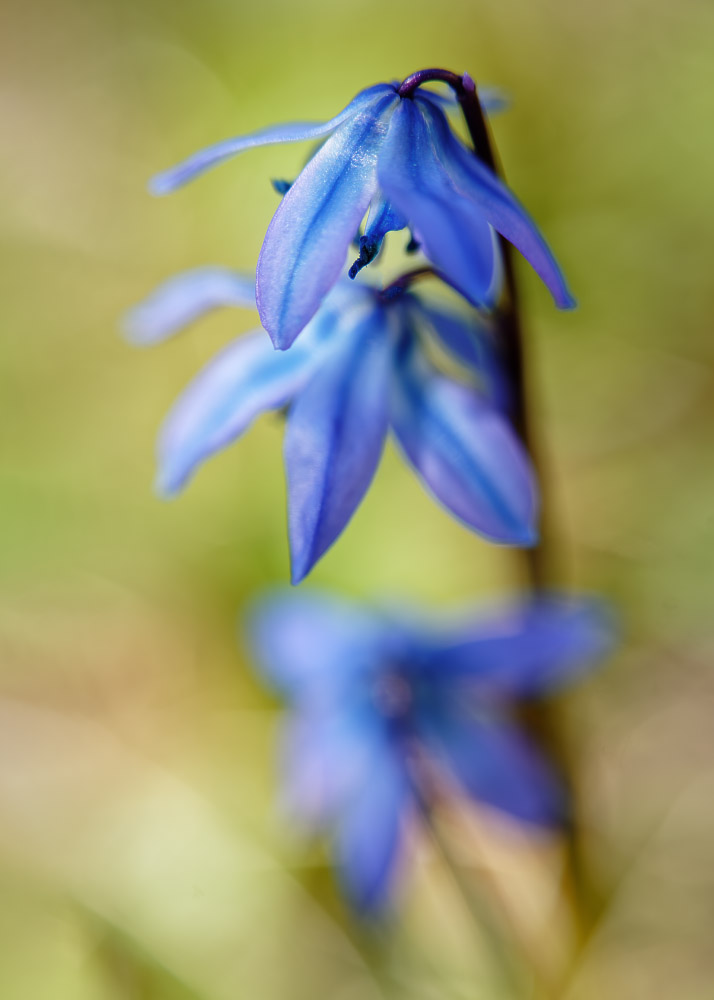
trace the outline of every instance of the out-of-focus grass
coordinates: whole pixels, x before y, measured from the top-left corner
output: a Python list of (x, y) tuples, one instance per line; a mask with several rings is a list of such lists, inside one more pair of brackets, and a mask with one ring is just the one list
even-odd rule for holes
[[(470, 996), (487, 973), (464, 928), (459, 901), (426, 853), (405, 886), (404, 918), (391, 936), (356, 932), (325, 874), (323, 853), (295, 845), (273, 810), (273, 707), (252, 680), (235, 639), (235, 616), (248, 594), (287, 575), (280, 418), (262, 420), (239, 445), (209, 463), (180, 500), (164, 505), (151, 494), (154, 431), (175, 394), (217, 347), (255, 322), (247, 312), (216, 316), (173, 343), (141, 354), (123, 344), (116, 332), (119, 313), (173, 271), (211, 261), (251, 269), (276, 200), (267, 179), (295, 174), (305, 150), (287, 147), (250, 153), (167, 200), (153, 202), (144, 191), (147, 176), (205, 143), (279, 119), (330, 116), (364, 85), (439, 63), (506, 87), (515, 104), (493, 127), (510, 181), (548, 235), (581, 302), (576, 314), (557, 314), (526, 266), (522, 268), (535, 396), (552, 463), (566, 583), (611, 594), (621, 605), (627, 645), (617, 665), (568, 699), (566, 730), (580, 763), (592, 852), (609, 877), (631, 857), (615, 906), (592, 941), (572, 996), (646, 997), (657, 991), (693, 1000), (709, 996), (713, 970), (706, 934), (711, 906), (711, 749), (712, 375), (710, 237), (714, 223), (714, 151), (708, 130), (714, 10), (707, 2), (529, 3), (381, 4), (174, 2), (7, 1), (0, 47), (0, 93), (5, 139), (0, 157), (0, 298), (3, 322), (0, 613), (0, 993), (7, 998), (324, 998)], [(512, 585), (516, 561), (467, 534), (433, 504), (390, 450), (369, 496), (347, 532), (314, 573), (314, 581), (366, 595), (386, 593), (444, 602)], [(498, 857), (524, 908), (548, 914), (548, 882), (535, 874), (550, 856), (548, 844), (519, 844)]]

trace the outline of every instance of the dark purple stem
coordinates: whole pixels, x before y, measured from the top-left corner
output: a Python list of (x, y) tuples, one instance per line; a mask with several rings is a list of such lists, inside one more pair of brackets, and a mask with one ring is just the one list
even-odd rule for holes
[[(541, 541), (538, 546), (524, 552), (531, 585), (534, 590), (540, 589), (553, 578), (549, 527), (552, 511), (546, 490), (547, 479), (541, 449), (535, 435), (529, 407), (525, 376), (524, 345), (512, 245), (499, 234), (499, 241), (504, 267), (505, 294), (497, 310), (496, 323), (501, 336), (501, 343), (513, 390), (513, 421), (530, 455), (541, 489)], [(583, 939), (593, 906), (593, 891), (584, 858), (579, 825), (575, 815), (565, 831), (568, 862), (564, 882), (564, 889), (570, 901), (574, 924), (579, 940)], [(458, 97), (474, 147), (475, 155), (498, 175), (502, 176), (474, 84), (470, 77), (465, 76)], [(578, 811), (567, 752), (561, 741), (556, 720), (544, 704), (533, 720), (535, 733), (557, 761), (564, 779), (570, 787)]]
[[(535, 590), (541, 589), (552, 576), (552, 569), (546, 563), (546, 552), (549, 534), (544, 516), (552, 516), (545, 492), (546, 479), (540, 449), (537, 445), (530, 416), (525, 378), (524, 350), (518, 291), (514, 268), (512, 245), (499, 234), (499, 241), (504, 267), (504, 294), (495, 316), (505, 366), (509, 374), (513, 394), (512, 405), (512, 420), (531, 458), (541, 489), (541, 544), (524, 552), (530, 585)], [(413, 74), (404, 80), (397, 93), (403, 98), (410, 98), (418, 87), (427, 82), (440, 81), (452, 87), (464, 116), (477, 158), (497, 175), (502, 176), (474, 81), (467, 73), (462, 76), (440, 69), (426, 69)], [(578, 827), (573, 823), (566, 832), (568, 855), (567, 890), (570, 896), (576, 930), (583, 935), (585, 910), (591, 910), (592, 888), (586, 875)], [(559, 763), (564, 777), (571, 785), (568, 763), (563, 749), (553, 731), (553, 719), (544, 707), (532, 724), (542, 743), (546, 744)]]
[(402, 294), (412, 284), (416, 281), (428, 276), (442, 277), (431, 266), (423, 266), (404, 273), (397, 278), (379, 292), (378, 297), (381, 302), (387, 302)]

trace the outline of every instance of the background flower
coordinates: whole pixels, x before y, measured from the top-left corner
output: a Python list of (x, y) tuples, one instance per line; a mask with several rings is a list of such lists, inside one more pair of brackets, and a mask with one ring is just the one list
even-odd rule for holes
[(356, 908), (368, 912), (383, 908), (391, 892), (406, 822), (419, 808), (425, 766), (445, 769), (465, 795), (496, 808), (525, 823), (556, 826), (566, 819), (569, 804), (557, 776), (515, 719), (515, 701), (556, 691), (605, 655), (613, 639), (608, 609), (596, 601), (548, 595), (528, 603), (496, 606), (439, 626), (425, 610), (408, 615), (369, 610), (327, 594), (276, 592), (256, 604), (249, 620), (251, 643), (260, 674), (289, 701), (293, 710), (285, 729), (282, 758), (289, 810), (314, 830), (331, 831), (342, 883)]

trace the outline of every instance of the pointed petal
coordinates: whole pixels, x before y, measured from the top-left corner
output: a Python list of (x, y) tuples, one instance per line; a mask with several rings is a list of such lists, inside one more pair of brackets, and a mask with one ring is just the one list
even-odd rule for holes
[(387, 310), (375, 307), (349, 335), (340, 334), (343, 344), (317, 372), (290, 410), (285, 438), (285, 458), (289, 500), (289, 528), (293, 583), (299, 583), (342, 532), (368, 488), (378, 464), (387, 430), (392, 352)]
[(421, 107), (432, 107), (426, 101), (419, 105), (411, 100), (402, 100), (392, 116), (388, 134), (379, 157), (378, 171), (379, 185), (384, 194), (409, 221), (425, 255), (461, 292), (475, 304), (493, 305), (496, 291), (494, 282), (498, 272), (493, 234), (481, 209), (457, 190), (437, 156)]
[(385, 743), (383, 753), (374, 756), (368, 781), (363, 782), (350, 803), (344, 807), (337, 830), (335, 848), (343, 889), (355, 908), (364, 915), (375, 914), (386, 906), (393, 886), (402, 838), (402, 824), (405, 810), (409, 804), (409, 795), (405, 775), (394, 755), (394, 751)]
[(386, 128), (386, 118), (398, 97), (391, 91), (391, 96), (376, 98), (342, 124), (308, 163), (282, 201), (267, 231), (257, 267), (257, 300), (261, 321), (278, 349), (287, 349), (313, 315), (341, 272), (349, 246), (376, 189), (376, 161)]
[(562, 308), (572, 308), (575, 304), (562, 272), (545, 240), (531, 218), (510, 191), (491, 170), (477, 159), (454, 135), (444, 114), (431, 103), (416, 99), (424, 111), (430, 133), (444, 167), (458, 190), (472, 200), (474, 205), (478, 206), (490, 225), (514, 245), (528, 261), (550, 290), (556, 304)]
[(596, 665), (613, 647), (616, 630), (611, 609), (601, 600), (546, 594), (533, 601), (493, 610), (489, 614), (452, 627), (440, 637), (434, 636), (425, 642), (420, 668), (442, 677), (470, 679), (497, 695), (523, 697), (543, 694), (565, 685)]
[(424, 731), (429, 743), (471, 797), (500, 810), (523, 822), (546, 826), (559, 825), (566, 821), (568, 814), (568, 800), (563, 786), (538, 750), (512, 722), (469, 712), (467, 704), (454, 700), (442, 719), (428, 723)]
[(137, 345), (144, 346), (155, 344), (167, 339), (212, 309), (224, 306), (255, 308), (255, 278), (220, 267), (204, 267), (183, 272), (169, 279), (160, 285), (144, 300), (126, 313), (121, 324), (128, 340)]
[(184, 161), (152, 178), (149, 191), (155, 195), (165, 195), (184, 185), (205, 171), (232, 157), (249, 149), (270, 144), (305, 141), (319, 138), (329, 133), (375, 98), (394, 91), (389, 85), (381, 84), (362, 91), (334, 118), (324, 123), (310, 122), (296, 122), (272, 126), (247, 135), (231, 138), (212, 145), (194, 154)]
[(474, 390), (438, 374), (416, 351), (402, 361), (395, 380), (392, 419), (397, 438), (407, 457), (429, 492), (460, 520), (494, 542), (524, 546), (532, 545), (536, 539), (537, 489), (528, 456), (508, 423), (497, 411), (480, 399)]
[(359, 675), (373, 668), (381, 659), (381, 651), (389, 633), (387, 627), (379, 617), (361, 606), (320, 591), (290, 590), (286, 588), (270, 591), (252, 605), (247, 614), (248, 638), (259, 672), (272, 687), (293, 699), (311, 698), (328, 689), (341, 691)]
[(246, 335), (230, 344), (205, 367), (177, 401), (163, 425), (158, 442), (158, 458), (159, 468), (157, 486), (160, 493), (167, 496), (177, 493), (186, 483), (201, 462), (240, 436), (260, 413), (283, 406), (305, 385), (320, 358), (319, 351), (301, 345), (295, 352), (283, 353), (274, 351), (264, 331)]
[(349, 271), (349, 277), (353, 279), (360, 270), (374, 260), (380, 250), (386, 234), (391, 231), (399, 231), (406, 227), (407, 221), (389, 202), (380, 197), (371, 206), (368, 220), (364, 235), (359, 238), (359, 259), (354, 262)]

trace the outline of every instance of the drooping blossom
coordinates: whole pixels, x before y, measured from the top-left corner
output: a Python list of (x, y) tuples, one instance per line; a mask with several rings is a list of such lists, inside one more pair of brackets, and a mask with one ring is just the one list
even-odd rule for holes
[[(454, 516), (491, 542), (529, 547), (537, 538), (537, 490), (528, 456), (497, 402), (472, 381), (464, 381), (437, 368), (425, 348), (436, 339), (472, 371), (479, 368), (479, 324), (422, 301), (415, 293), (398, 289), (388, 296), (376, 288), (343, 280), (337, 284), (291, 349), (276, 352), (262, 330), (241, 336), (222, 350), (184, 391), (163, 425), (158, 444), (158, 489), (164, 496), (178, 493), (205, 459), (238, 438), (261, 412), (288, 407), (284, 445), (293, 583), (299, 582), (340, 535), (368, 489), (378, 465), (388, 430), (392, 431), (404, 455), (428, 491)], [(222, 303), (251, 305), (252, 293), (249, 280), (221, 269), (206, 268), (173, 278), (128, 314), (125, 326), (132, 341), (153, 343), (166, 337), (206, 309)]]
[(477, 306), (491, 306), (499, 292), (500, 261), (495, 234), (500, 233), (522, 253), (544, 281), (560, 308), (574, 305), (560, 268), (538, 228), (505, 184), (461, 142), (450, 126), (441, 97), (422, 88), (400, 97), (399, 84), (385, 83), (362, 90), (338, 115), (325, 123), (299, 122), (271, 127), (212, 145), (152, 179), (151, 190), (158, 195), (168, 193), (230, 157), (259, 145), (325, 139), (292, 184), (280, 187), (287, 191), (267, 230), (257, 267), (257, 303), (262, 323), (278, 349), (287, 349), (313, 316), (341, 274), (351, 244), (368, 210), (369, 214), (353, 274), (375, 256), (387, 232), (409, 226), (426, 257), (448, 281)]

